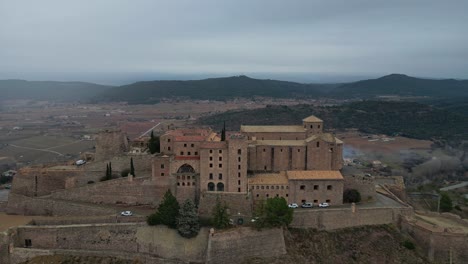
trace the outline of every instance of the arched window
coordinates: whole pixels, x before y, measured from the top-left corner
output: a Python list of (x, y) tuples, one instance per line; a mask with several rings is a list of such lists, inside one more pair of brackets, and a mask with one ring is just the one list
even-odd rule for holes
[(213, 182), (209, 182), (208, 185), (208, 191), (215, 191), (215, 184)]
[(222, 192), (224, 191), (224, 184), (220, 182), (220, 183), (217, 184), (217, 191)]
[(193, 167), (188, 164), (185, 164), (180, 167), (179, 168), (177, 172), (178, 173), (195, 173), (195, 171)]

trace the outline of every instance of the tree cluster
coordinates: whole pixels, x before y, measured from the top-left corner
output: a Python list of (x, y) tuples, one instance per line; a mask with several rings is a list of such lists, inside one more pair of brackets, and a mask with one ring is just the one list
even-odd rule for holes
[(180, 235), (186, 238), (194, 237), (198, 234), (200, 227), (197, 209), (195, 205), (192, 201), (188, 199), (180, 206), (176, 198), (172, 194), (169, 189), (165, 194), (163, 200), (159, 205), (157, 211), (147, 217), (147, 221), (148, 225), (165, 225), (173, 229), (177, 229)]
[(272, 198), (268, 198), (263, 204), (260, 204), (256, 211), (256, 216), (258, 219), (255, 223), (257, 228), (264, 228), (283, 227), (287, 226), (292, 222), (294, 213), (293, 209), (288, 207), (287, 201), (282, 197), (276, 197)]
[(223, 204), (218, 196), (216, 202), (214, 209), (213, 207), (212, 216), (212, 222), (213, 226), (219, 229), (227, 228), (230, 225), (229, 220), (228, 207), (225, 202)]
[(346, 203), (356, 203), (361, 201), (361, 197), (360, 192), (355, 189), (346, 189), (343, 194), (343, 202)]
[(148, 142), (148, 148), (151, 154), (158, 153), (160, 152), (160, 138), (155, 136), (154, 135), (153, 131), (152, 130), (150, 138)]
[(106, 163), (106, 170), (105, 177), (104, 175), (101, 179), (101, 181), (104, 181), (111, 180), (113, 176), (112, 175), (112, 165), (110, 161), (107, 165)]

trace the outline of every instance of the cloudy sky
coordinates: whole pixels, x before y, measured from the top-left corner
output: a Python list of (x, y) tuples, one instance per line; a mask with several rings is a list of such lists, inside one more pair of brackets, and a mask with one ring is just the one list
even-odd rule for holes
[(369, 0), (316, 1), (310, 0), (211, 0), (171, 0), (165, 1), (147, 0), (55, 0), (0, 0), (0, 79), (15, 78), (34, 80), (80, 80), (107, 83), (119, 83), (137, 80), (237, 75), (244, 74), (256, 77), (287, 79), (301, 81), (337, 81), (367, 77), (375, 77), (391, 73), (403, 73), (419, 77), (468, 79), (468, 1), (396, 0), (389, 1)]

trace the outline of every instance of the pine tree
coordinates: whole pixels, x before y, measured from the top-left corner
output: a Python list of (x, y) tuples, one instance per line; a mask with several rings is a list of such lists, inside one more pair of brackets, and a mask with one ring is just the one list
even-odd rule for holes
[(221, 141), (225, 141), (226, 139), (226, 129), (225, 122), (224, 120), (223, 127), (221, 134)]
[(147, 217), (147, 223), (150, 225), (155, 225), (162, 224), (166, 225), (171, 228), (175, 229), (177, 226), (177, 218), (179, 215), (180, 206), (176, 198), (172, 194), (169, 189), (165, 194), (163, 200), (159, 205), (157, 210), (157, 212)]
[(148, 147), (151, 154), (158, 153), (160, 152), (160, 141), (159, 137), (155, 137), (153, 131), (151, 131), (150, 139), (149, 139), (148, 143)]
[(134, 178), (135, 176), (135, 171), (134, 167), (133, 158), (131, 158), (130, 165), (130, 173)]
[(194, 203), (188, 198), (183, 204), (179, 211), (179, 216), (177, 219), (177, 228), (179, 233), (182, 237), (189, 238), (195, 237), (199, 233), (200, 228), (197, 209)]
[(215, 227), (220, 229), (225, 228), (229, 226), (229, 216), (227, 212), (228, 208), (226, 204), (224, 203), (222, 204), (220, 199), (221, 198), (217, 197), (216, 203), (212, 213), (212, 223)]

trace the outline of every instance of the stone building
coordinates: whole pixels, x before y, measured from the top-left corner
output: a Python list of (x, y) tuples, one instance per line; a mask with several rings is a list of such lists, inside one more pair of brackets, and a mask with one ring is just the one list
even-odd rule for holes
[(323, 121), (312, 115), (304, 119), (302, 125), (292, 126), (241, 126), (241, 132), (228, 134), (225, 141), (221, 141), (221, 136), (209, 129), (180, 129), (168, 131), (160, 137), (161, 153), (153, 158), (153, 180), (159, 185), (169, 187), (179, 200), (190, 199), (198, 200), (203, 193), (227, 193), (243, 195), (251, 195), (254, 201), (276, 196), (284, 197), (290, 202), (329, 202), (335, 204), (342, 204), (343, 178), (339, 171), (342, 166), (342, 156), (343, 142), (332, 135), (323, 131)]

